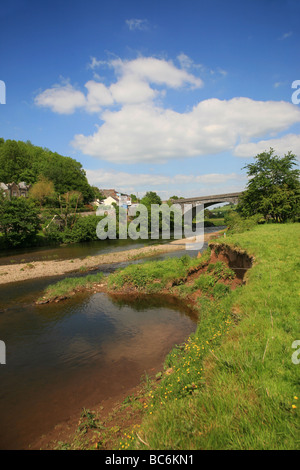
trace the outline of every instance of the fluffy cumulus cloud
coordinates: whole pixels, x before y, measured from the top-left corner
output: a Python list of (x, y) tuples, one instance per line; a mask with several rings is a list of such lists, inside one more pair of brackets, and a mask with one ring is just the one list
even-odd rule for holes
[(240, 97), (226, 100), (212, 98), (198, 102), (192, 109), (181, 112), (163, 106), (164, 93), (170, 88), (179, 92), (183, 87), (190, 90), (202, 88), (203, 83), (200, 77), (191, 73), (191, 70), (201, 71), (201, 66), (196, 66), (190, 58), (182, 53), (178, 58), (181, 67), (176, 67), (172, 61), (150, 57), (139, 57), (133, 60), (127, 61), (116, 58), (106, 62), (92, 58), (90, 68), (108, 67), (114, 72), (115, 81), (108, 86), (100, 81), (90, 80), (85, 85), (85, 91), (81, 91), (69, 84), (56, 85), (40, 93), (35, 100), (36, 105), (46, 107), (57, 113), (69, 114), (79, 109), (92, 113), (97, 113), (101, 121), (93, 134), (87, 135), (79, 134), (74, 136), (72, 145), (84, 154), (116, 163), (163, 163), (181, 158), (216, 154), (229, 151), (239, 157), (251, 156), (272, 146), (280, 153), (281, 148), (299, 153), (299, 136), (291, 134), (279, 138), (277, 134), (285, 132), (294, 124), (300, 122), (300, 108), (290, 103), (281, 101), (256, 101), (252, 99)]
[[(283, 102), (266, 102), (256, 101), (246, 98), (235, 98), (230, 100), (209, 99), (198, 103), (190, 112), (182, 113), (155, 106), (151, 103), (143, 106), (137, 105), (125, 105), (118, 111), (105, 111), (102, 116), (104, 122), (93, 135), (76, 135), (73, 141), (73, 145), (84, 153), (112, 162), (135, 163), (139, 162), (160, 163), (176, 158), (191, 157), (202, 155), (215, 154), (227, 151), (232, 151), (238, 156), (249, 156), (248, 149), (252, 139), (257, 139), (266, 135), (271, 136), (287, 129), (296, 122), (300, 122), (300, 110), (291, 104)], [(264, 141), (265, 149), (269, 148), (274, 141)], [(295, 143), (287, 137), (285, 141), (287, 145)]]
[(203, 83), (201, 79), (181, 68), (177, 68), (171, 61), (149, 57), (141, 57), (131, 61), (123, 61), (120, 59), (115, 59), (108, 62), (100, 61), (93, 57), (88, 67), (94, 70), (99, 67), (107, 66), (113, 69), (118, 80), (108, 87), (99, 81), (91, 80), (85, 83), (86, 93), (76, 89), (70, 83), (59, 85), (57, 84), (52, 87), (45, 90), (37, 95), (35, 99), (35, 105), (42, 107), (48, 107), (53, 111), (62, 114), (72, 114), (77, 108), (81, 108), (89, 112), (100, 112), (102, 109), (112, 105), (141, 104), (153, 101), (157, 96), (162, 94), (161, 90), (156, 89), (155, 86), (163, 86), (176, 89), (185, 86), (192, 88), (202, 87)]
[(64, 85), (55, 85), (51, 88), (44, 91), (38, 95), (35, 99), (35, 104), (42, 107), (48, 107), (54, 112), (61, 114), (72, 114), (78, 108), (84, 107), (86, 100), (84, 95), (81, 91), (77, 90), (70, 84)]
[(234, 151), (234, 155), (241, 157), (250, 157), (257, 154), (269, 149), (271, 147), (275, 150), (278, 155), (283, 155), (290, 151), (297, 156), (298, 159), (300, 159), (300, 135), (288, 134), (280, 138), (276, 138), (267, 140), (261, 140), (257, 142), (253, 143), (246, 143), (237, 145)]

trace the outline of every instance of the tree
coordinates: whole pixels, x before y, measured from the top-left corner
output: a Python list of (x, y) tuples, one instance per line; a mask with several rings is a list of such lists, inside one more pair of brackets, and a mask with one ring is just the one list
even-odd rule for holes
[(95, 186), (91, 186), (91, 187), (93, 191), (94, 196), (94, 200), (97, 199), (100, 201), (104, 200), (105, 198), (103, 194), (98, 187)]
[(60, 155), (45, 148), (35, 146), (28, 141), (26, 142), (2, 139), (0, 142), (0, 181), (5, 183), (26, 181), (24, 182), (32, 184), (37, 183), (39, 175), (42, 175), (49, 180), (53, 182), (55, 191), (60, 194), (72, 191), (80, 191), (83, 197), (83, 202), (88, 203), (94, 199), (94, 192), (87, 180), (85, 171), (82, 167), (81, 163), (72, 158)]
[(49, 180), (42, 175), (41, 175), (36, 183), (30, 188), (29, 195), (30, 197), (39, 201), (40, 205), (40, 207), (44, 204), (46, 200), (53, 197), (55, 193), (54, 186), (53, 182)]
[(71, 191), (58, 196), (59, 206), (59, 213), (57, 214), (61, 220), (65, 229), (68, 227), (72, 228), (78, 217), (77, 211), (80, 203), (82, 199), (82, 194), (77, 191)]
[(151, 192), (146, 192), (145, 196), (141, 199), (141, 204), (145, 205), (146, 207), (150, 207), (152, 203), (153, 204), (159, 204), (159, 206), (162, 202), (161, 199), (156, 192), (150, 191)]
[(284, 222), (289, 219), (295, 219), (299, 214), (300, 192), (300, 184), (299, 182), (300, 170), (292, 168), (296, 165), (296, 157), (290, 151), (282, 157), (274, 156), (274, 151), (271, 147), (269, 152), (264, 152), (259, 154), (255, 157), (256, 161), (245, 166), (249, 179), (246, 191), (244, 192), (238, 205), (238, 210), (244, 217), (250, 217), (256, 214), (262, 214), (265, 220), (271, 219), (277, 222)]
[(132, 194), (130, 195), (132, 203), (138, 203), (139, 201), (139, 200), (135, 194)]
[(11, 200), (2, 200), (0, 207), (0, 229), (4, 235), (4, 241), (7, 245), (15, 247), (16, 246), (23, 246), (31, 244), (40, 227), (39, 211), (33, 202), (25, 199), (26, 198), (14, 198)]

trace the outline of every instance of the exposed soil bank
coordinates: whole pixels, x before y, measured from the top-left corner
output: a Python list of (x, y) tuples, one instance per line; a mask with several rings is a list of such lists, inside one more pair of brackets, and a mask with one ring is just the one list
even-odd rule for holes
[[(99, 265), (124, 262), (150, 256), (181, 250), (186, 243), (192, 244), (196, 239), (184, 239), (182, 240), (176, 240), (167, 244), (157, 245), (124, 251), (88, 257), (84, 259), (76, 258), (72, 260), (50, 261), (39, 261), (26, 264), (17, 264), (0, 266), (0, 284), (4, 284), (37, 278), (61, 275), (82, 270), (87, 271), (97, 269)], [(206, 242), (211, 238), (216, 236), (221, 231), (208, 233), (204, 235), (204, 241)]]
[(210, 262), (213, 263), (219, 261), (224, 261), (228, 266), (230, 268), (234, 270), (237, 278), (242, 280), (247, 269), (251, 268), (254, 261), (254, 257), (250, 256), (245, 250), (240, 249), (236, 247), (233, 248), (225, 243), (213, 242), (208, 244), (211, 251), (211, 255)]
[[(191, 285), (200, 275), (205, 274), (208, 268), (209, 264), (214, 263), (218, 261), (222, 261), (235, 272), (234, 278), (230, 278), (218, 281), (233, 289), (244, 283), (244, 276), (247, 270), (252, 266), (253, 258), (246, 251), (231, 247), (223, 243), (214, 242), (209, 244), (211, 251), (210, 259), (206, 263), (201, 262), (201, 254), (200, 256), (199, 265), (190, 269), (184, 278), (179, 278), (168, 284), (165, 288), (160, 290), (159, 295), (173, 296), (176, 297), (177, 293), (173, 292), (173, 288), (181, 284)], [(108, 293), (111, 296), (123, 298), (130, 297), (136, 297), (147, 294), (147, 288), (144, 290), (131, 285), (126, 284), (119, 288), (113, 290), (108, 288), (106, 279), (103, 279), (90, 285), (77, 287), (65, 294), (52, 297), (50, 296), (45, 296), (37, 300), (36, 305), (63, 301), (79, 292), (89, 292), (93, 293), (102, 292)], [(200, 289), (188, 296), (188, 300), (192, 303), (196, 298), (202, 294)]]

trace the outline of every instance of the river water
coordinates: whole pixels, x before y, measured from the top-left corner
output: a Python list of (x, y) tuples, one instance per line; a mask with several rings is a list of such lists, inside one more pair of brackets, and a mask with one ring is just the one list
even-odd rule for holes
[[(192, 312), (183, 304), (175, 300), (149, 296), (138, 299), (117, 300), (103, 293), (92, 293), (79, 294), (65, 302), (36, 306), (34, 301), (50, 283), (56, 282), (62, 276), (33, 280), (0, 286), (0, 339), (6, 343), (6, 365), (0, 365), (0, 449), (25, 449), (40, 436), (49, 432), (57, 424), (80, 412), (83, 407), (90, 409), (104, 399), (118, 397), (121, 393), (138, 384), (142, 374), (161, 368), (164, 358), (174, 345), (183, 342), (196, 327), (197, 320)], [(92, 245), (45, 249), (10, 255), (10, 260), (21, 257), (33, 260), (56, 253), (60, 259), (78, 256), (79, 251), (85, 256), (99, 253), (100, 247)], [(133, 248), (135, 244), (115, 244), (101, 248), (109, 250)], [(183, 251), (155, 257), (160, 260), (168, 256), (180, 256), (187, 252)], [(121, 265), (106, 265), (102, 270), (109, 273)], [(197, 253), (188, 252), (191, 256)]]

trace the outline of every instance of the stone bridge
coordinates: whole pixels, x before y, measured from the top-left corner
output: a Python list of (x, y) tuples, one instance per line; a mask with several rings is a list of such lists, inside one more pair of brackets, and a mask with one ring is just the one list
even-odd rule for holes
[(182, 212), (184, 213), (192, 209), (194, 214), (196, 211), (196, 207), (199, 205), (204, 205), (204, 209), (208, 207), (215, 204), (225, 203), (229, 203), (238, 204), (239, 198), (242, 194), (242, 192), (238, 192), (236, 193), (231, 193), (216, 195), (203, 196), (199, 197), (190, 198), (174, 200), (173, 201), (174, 204), (179, 204), (182, 208)]

